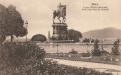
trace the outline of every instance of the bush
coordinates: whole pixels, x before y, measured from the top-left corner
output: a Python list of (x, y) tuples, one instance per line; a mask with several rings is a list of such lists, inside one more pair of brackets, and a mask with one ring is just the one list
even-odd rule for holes
[(73, 49), (71, 49), (73, 50), (68, 53), (72, 54), (78, 54), (78, 52)]
[(81, 42), (85, 43), (89, 43), (90, 41), (90, 39), (86, 38)]
[(100, 56), (101, 54), (98, 43), (99, 43), (99, 40), (95, 40), (94, 45), (94, 49), (92, 51), (92, 55), (95, 56)]
[(89, 52), (87, 53), (81, 53), (82, 57), (90, 57), (91, 55)]
[(45, 52), (44, 50), (39, 48), (37, 45), (29, 43), (5, 43), (5, 44), (0, 46), (0, 75), (113, 75), (110, 73), (104, 73), (96, 71), (92, 69), (84, 68), (79, 68), (73, 67), (62, 65), (58, 65), (57, 62), (56, 62), (49, 60), (45, 60)]
[(70, 66), (62, 65), (58, 65), (57, 62), (55, 62), (51, 60), (48, 60), (46, 61), (47, 67), (46, 66), (47, 70), (46, 68), (47, 71), (42, 74), (45, 75), (113, 75), (110, 73), (100, 72), (93, 69), (85, 68), (80, 68), (82, 67), (79, 68)]
[(101, 55), (110, 55), (110, 53), (105, 50), (99, 52), (101, 52)]
[[(12, 75), (17, 72), (21, 74), (25, 74), (26, 75), (30, 72), (31, 74), (29, 74), (29, 75), (33, 74), (32, 73), (37, 71), (37, 69), (38, 65), (42, 65), (43, 61), (44, 63), (45, 51), (41, 49), (39, 49), (41, 48), (36, 45), (29, 43), (6, 43), (0, 47), (0, 61), (1, 63), (0, 68), (2, 71), (3, 72), (2, 75)], [(8, 70), (10, 73), (7, 73)], [(4, 74), (5, 73), (7, 74)]]
[(42, 34), (36, 34), (38, 35), (34, 35), (31, 39), (31, 41), (38, 41), (43, 42), (47, 40), (46, 36)]
[(112, 50), (111, 54), (112, 53), (114, 55), (120, 55), (119, 49), (119, 45), (120, 41), (118, 40), (116, 40), (113, 45)]

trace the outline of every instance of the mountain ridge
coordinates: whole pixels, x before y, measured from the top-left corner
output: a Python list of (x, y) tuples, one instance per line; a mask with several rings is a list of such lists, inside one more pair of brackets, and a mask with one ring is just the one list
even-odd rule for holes
[(93, 38), (103, 39), (108, 38), (115, 38), (120, 39), (121, 37), (121, 29), (116, 28), (112, 27), (108, 27), (106, 28), (93, 30), (86, 32), (82, 33), (83, 37), (88, 38), (92, 37)]

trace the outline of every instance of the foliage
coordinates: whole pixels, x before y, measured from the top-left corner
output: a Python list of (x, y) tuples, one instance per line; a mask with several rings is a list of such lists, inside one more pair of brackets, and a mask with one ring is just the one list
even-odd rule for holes
[(0, 15), (3, 15), (1, 16), (0, 17), (1, 19), (0, 20), (2, 23), (0, 25), (0, 34), (3, 35), (7, 36), (11, 36), (11, 39), (13, 35), (17, 37), (22, 37), (26, 35), (27, 34), (27, 30), (28, 29), (24, 28), (23, 24), (24, 26), (24, 22), (22, 18), (20, 13), (17, 11), (15, 6), (11, 5), (7, 6), (9, 7), (7, 8), (2, 5), (0, 5), (0, 11), (1, 9)]
[(1, 4), (0, 5), (0, 34), (3, 35), (6, 27), (7, 25), (6, 21), (7, 19), (7, 13), (8, 15), (7, 10), (7, 8)]
[(88, 52), (86, 53), (81, 53), (82, 57), (90, 57), (91, 54)]
[(91, 43), (94, 43), (95, 40), (93, 39), (92, 38)]
[(58, 63), (54, 61), (45, 59), (45, 51), (36, 45), (28, 42), (26, 43), (6, 43), (0, 46), (0, 74), (3, 75), (100, 75), (98, 74), (103, 75), (112, 75), (111, 73), (99, 72), (92, 69), (84, 68), (79, 68), (73, 67), (62, 65), (58, 65)]
[(76, 30), (70, 29), (68, 31), (68, 40), (73, 40), (75, 42), (79, 42), (80, 38), (82, 38), (82, 33)]
[(111, 54), (112, 53), (114, 55), (120, 55), (119, 49), (119, 45), (120, 41), (118, 40), (116, 40), (113, 45), (112, 50)]
[[(31, 75), (33, 75), (31, 74), (37, 71), (37, 69), (38, 65), (42, 65), (44, 61), (45, 53), (45, 51), (38, 46), (30, 43), (6, 43), (0, 47), (0, 64), (1, 62), (0, 69), (2, 73), (3, 71), (3, 74), (1, 75), (12, 75), (17, 72), (18, 73), (28, 75), (28, 74)], [(7, 74), (4, 74), (5, 73)]]
[(68, 53), (74, 54), (78, 54), (78, 52), (73, 49), (71, 49), (73, 50)]
[(5, 35), (0, 35), (0, 44), (1, 44), (5, 41), (6, 37)]
[(34, 35), (31, 39), (31, 41), (39, 41), (43, 42), (47, 40), (45, 35), (41, 34), (36, 34), (38, 35)]
[(58, 65), (58, 63), (51, 60), (46, 60), (46, 71), (41, 75), (113, 75), (111, 73), (99, 72), (92, 69), (86, 68), (80, 68), (82, 67), (78, 68), (70, 66), (62, 65)]
[(3, 29), (5, 29), (7, 24), (6, 23), (7, 15), (7, 11), (6, 7), (0, 4), (0, 44), (2, 44), (2, 41), (3, 43), (6, 38), (6, 36), (4, 34), (5, 30)]
[(91, 43), (89, 42), (94, 43), (94, 39), (86, 38), (81, 41), (84, 43)]
[(90, 39), (86, 38), (81, 42), (85, 43), (89, 43), (90, 41)]
[(101, 55), (110, 55), (110, 53), (108, 51), (104, 50), (100, 51), (101, 53)]
[(99, 40), (95, 40), (94, 45), (94, 49), (92, 51), (92, 55), (95, 56), (100, 56), (101, 55), (101, 51), (100, 51), (98, 43), (99, 43)]
[(18, 27), (18, 28), (14, 33), (15, 36), (18, 37), (22, 37), (26, 35), (27, 35), (28, 32), (26, 28), (22, 27)]

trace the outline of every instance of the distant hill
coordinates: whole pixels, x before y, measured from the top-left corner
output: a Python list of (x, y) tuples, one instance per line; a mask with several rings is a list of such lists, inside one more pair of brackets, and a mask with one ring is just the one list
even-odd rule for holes
[(107, 38), (114, 39), (121, 38), (121, 29), (113, 28), (114, 27), (109, 27), (107, 28), (95, 30), (90, 31), (86, 32), (83, 33), (83, 37), (88, 37), (89, 38), (90, 37), (102, 39)]

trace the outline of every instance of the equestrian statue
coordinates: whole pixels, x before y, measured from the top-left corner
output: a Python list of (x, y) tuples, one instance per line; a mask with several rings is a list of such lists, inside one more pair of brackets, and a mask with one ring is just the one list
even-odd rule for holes
[[(60, 23), (65, 23), (66, 19), (66, 5), (61, 5), (61, 3), (57, 6), (57, 10), (54, 10), (53, 15), (53, 23), (56, 23), (54, 21), (56, 17), (58, 19)], [(62, 18), (62, 19), (61, 20), (61, 18)]]

